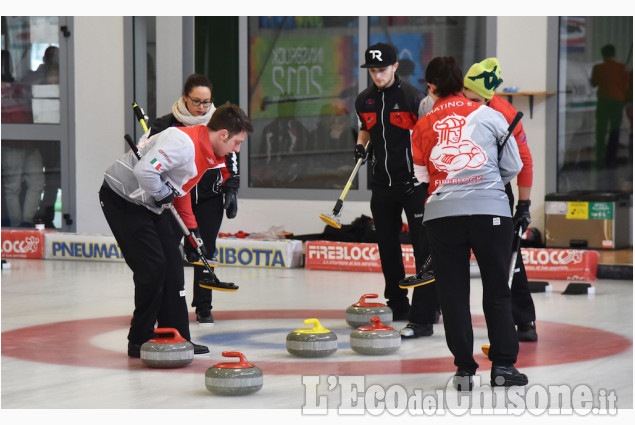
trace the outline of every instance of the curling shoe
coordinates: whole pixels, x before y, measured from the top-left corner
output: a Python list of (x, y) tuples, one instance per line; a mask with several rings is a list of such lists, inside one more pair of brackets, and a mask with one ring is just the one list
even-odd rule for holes
[(453, 378), (453, 385), (456, 390), (460, 392), (468, 392), (472, 391), (474, 385), (473, 380), (474, 372), (468, 371), (464, 369), (459, 368)]
[(196, 344), (191, 341), (189, 342), (192, 343), (192, 344), (194, 348), (194, 354), (196, 355), (201, 354), (205, 354), (209, 353), (209, 349), (207, 346)]
[(517, 325), (517, 330), (518, 340), (525, 342), (534, 342), (538, 340), (536, 329), (535, 322), (528, 322)]
[(501, 366), (493, 365), (491, 371), (491, 379), (490, 383), (492, 387), (497, 386), (502, 386), (506, 387), (515, 386), (524, 386), (528, 384), (528, 379), (526, 375), (518, 371), (513, 365), (509, 366)]
[(197, 322), (202, 325), (212, 325), (214, 324), (214, 320), (213, 316), (210, 311), (206, 311), (202, 312), (197, 312), (196, 314)]
[(433, 335), (433, 324), (421, 324), (410, 322), (404, 328), (400, 330), (400, 334), (402, 338), (415, 338), (429, 336)]

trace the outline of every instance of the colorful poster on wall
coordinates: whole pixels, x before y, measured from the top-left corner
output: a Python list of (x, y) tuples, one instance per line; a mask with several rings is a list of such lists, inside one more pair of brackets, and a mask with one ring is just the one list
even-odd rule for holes
[(250, 115), (251, 119), (272, 118), (290, 116), (315, 116), (320, 114), (321, 107), (326, 103), (338, 102), (349, 103), (354, 99), (357, 93), (356, 64), (356, 39), (352, 36), (314, 36), (294, 34), (290, 35), (259, 37), (252, 37), (250, 41), (250, 67), (249, 71)]

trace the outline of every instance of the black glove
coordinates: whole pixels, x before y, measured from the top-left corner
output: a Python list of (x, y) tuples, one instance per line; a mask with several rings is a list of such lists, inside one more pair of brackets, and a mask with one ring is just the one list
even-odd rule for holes
[(516, 228), (520, 225), (524, 234), (532, 220), (531, 219), (529, 209), (531, 202), (530, 200), (519, 200), (516, 209), (516, 213), (513, 218), (514, 228)]
[(165, 209), (169, 209), (171, 206), (174, 200), (174, 194), (171, 190), (169, 194), (169, 195), (160, 200), (155, 200), (155, 205), (163, 210)]
[(356, 164), (357, 162), (361, 157), (362, 161), (362, 164), (366, 163), (367, 157), (367, 152), (363, 145), (359, 144), (356, 144), (354, 155), (355, 156), (355, 160)]
[(232, 188), (225, 188), (224, 193), (224, 205), (223, 207), (226, 211), (226, 215), (228, 219), (232, 219), (236, 217), (238, 204), (237, 203), (237, 191)]
[[(200, 260), (199, 256), (194, 246), (193, 247), (189, 240), (185, 239), (184, 244), (183, 250), (187, 261), (191, 263), (196, 262)], [(210, 258), (208, 254), (207, 250), (200, 236), (199, 230), (197, 227), (192, 229), (188, 229), (192, 235), (198, 242), (202, 253), (206, 258)]]

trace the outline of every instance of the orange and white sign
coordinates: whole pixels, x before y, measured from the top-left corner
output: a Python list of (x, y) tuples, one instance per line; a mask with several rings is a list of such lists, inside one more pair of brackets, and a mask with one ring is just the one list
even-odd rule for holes
[(17, 258), (40, 259), (44, 258), (44, 233), (36, 230), (2, 230), (1, 254), (2, 258)]
[(597, 277), (597, 271), (599, 259), (599, 252), (592, 250), (560, 249), (522, 248), (521, 251), (524, 265), (529, 279), (539, 278), (543, 279), (566, 280), (580, 281), (585, 280), (595, 280)]
[[(382, 271), (377, 243), (356, 243), (321, 241), (307, 241), (305, 248), (305, 267), (309, 269), (330, 270), (338, 270), (372, 272), (380, 272)], [(406, 274), (415, 274), (415, 262), (412, 245), (401, 245), (402, 253)]]

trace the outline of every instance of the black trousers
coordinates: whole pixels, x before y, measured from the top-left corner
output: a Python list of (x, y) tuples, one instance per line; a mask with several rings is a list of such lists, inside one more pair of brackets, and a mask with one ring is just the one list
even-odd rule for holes
[(470, 371), (475, 371), (478, 366), (473, 357), (473, 333), (470, 309), (470, 248), (473, 252), (479, 264), (483, 288), (483, 306), (490, 344), (489, 357), (495, 365), (511, 365), (516, 362), (519, 348), (517, 336), (512, 316), (511, 292), (508, 286), (508, 271), (511, 258), (511, 248), (513, 223), (511, 218), (486, 215), (474, 215), (472, 216), (452, 216), (427, 221), (426, 226), (436, 280), (436, 287), (442, 311), (447, 344), (455, 359), (455, 366)]
[[(529, 288), (527, 276), (522, 257), (519, 251), (516, 261), (515, 268), (519, 271), (514, 273), (511, 289), (512, 297), (512, 313), (515, 325), (535, 321), (536, 317), (534, 302)], [(505, 187), (507, 195), (510, 201), (510, 205), (512, 216), (514, 213), (514, 196), (511, 188), (511, 184), (508, 183)]]
[[(200, 235), (206, 248), (211, 256), (216, 251), (216, 242), (222, 221), (224, 210), (222, 193), (191, 205), (198, 224)], [(192, 305), (197, 313), (208, 312), (212, 310), (212, 290), (200, 287), (198, 282), (207, 276), (207, 273), (204, 266), (194, 265), (193, 293)]]
[(399, 288), (399, 281), (405, 278), (405, 271), (402, 254), (400, 235), (403, 223), (401, 214), (405, 211), (412, 243), (417, 271), (421, 268), (430, 252), (423, 223), (423, 215), (427, 193), (423, 184), (414, 188), (414, 193), (406, 195), (400, 187), (373, 187), (370, 205), (375, 227), (379, 253), (385, 282), (384, 296), (387, 300), (387, 304), (396, 314), (410, 310), (409, 321), (421, 324), (430, 324), (434, 322), (435, 311), (438, 304), (434, 283), (417, 287), (413, 291), (411, 307), (408, 298), (408, 290)]
[(104, 183), (99, 193), (99, 197), (103, 212), (128, 266), (133, 272), (135, 307), (128, 336), (130, 343), (142, 344), (154, 336), (155, 322), (158, 327), (176, 328), (184, 339), (190, 340), (188, 313), (184, 287), (184, 277), (182, 259), (179, 247), (182, 234), (170, 212), (166, 211), (158, 215), (141, 206), (128, 202), (114, 192)]

